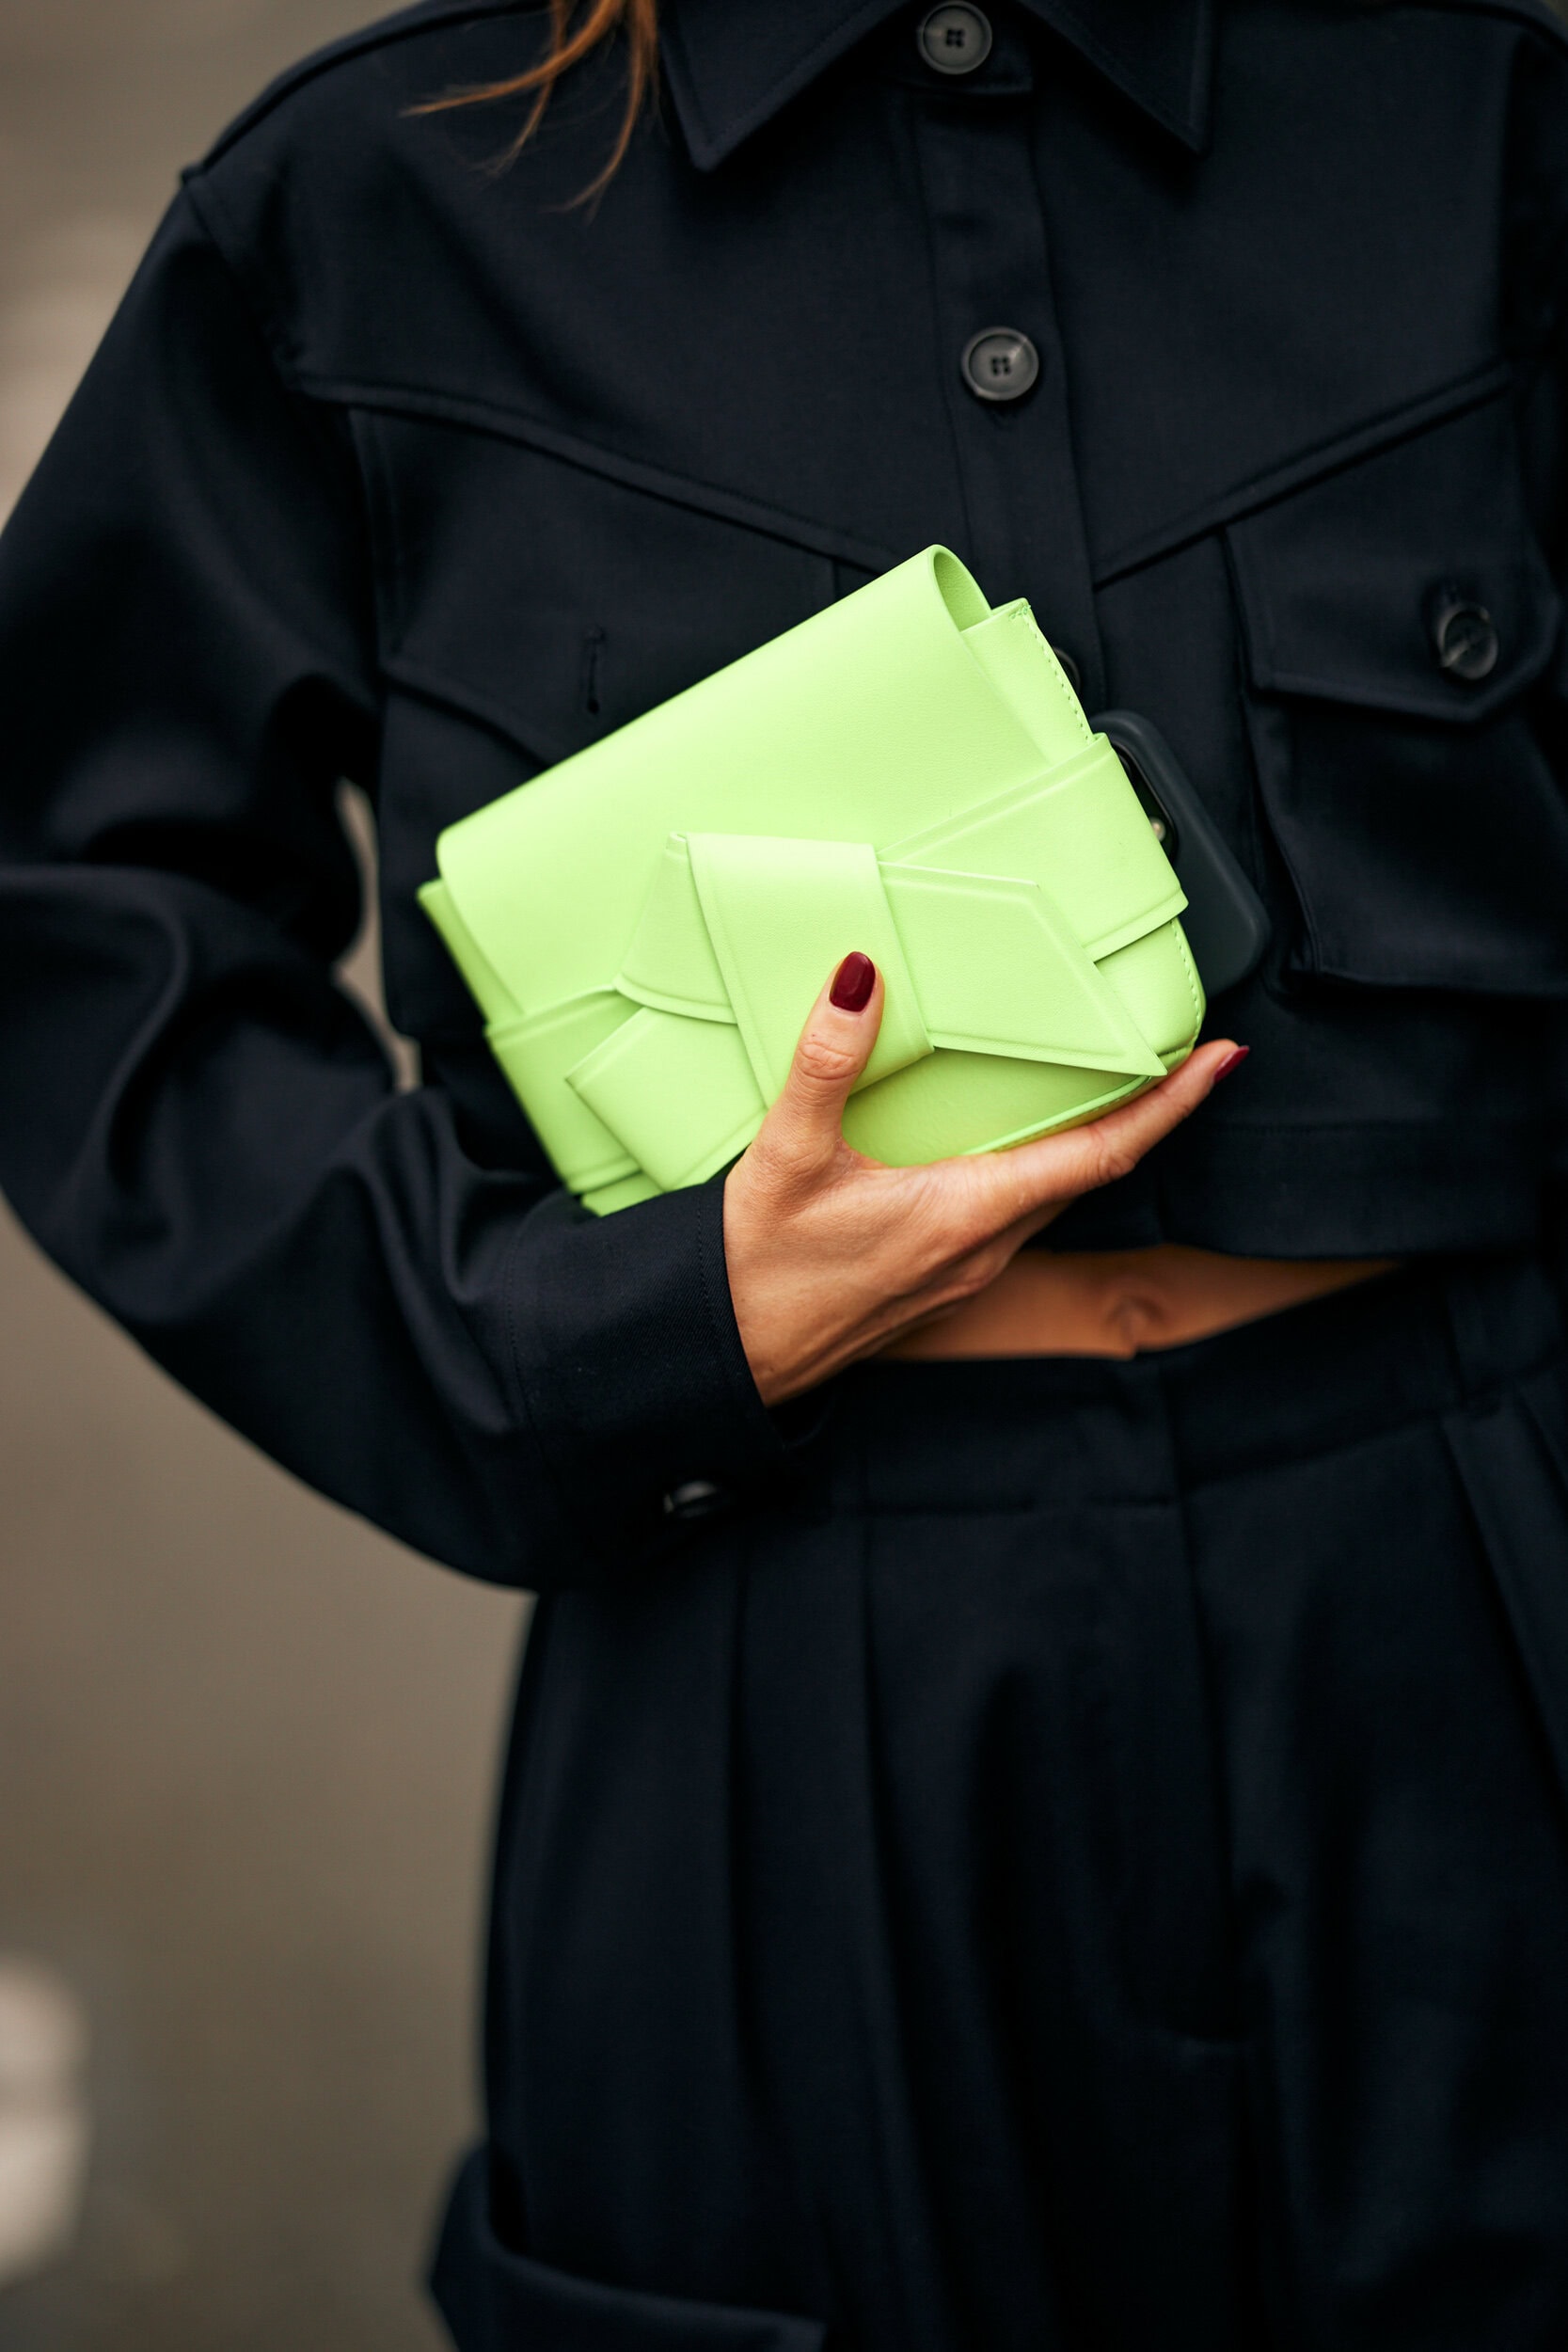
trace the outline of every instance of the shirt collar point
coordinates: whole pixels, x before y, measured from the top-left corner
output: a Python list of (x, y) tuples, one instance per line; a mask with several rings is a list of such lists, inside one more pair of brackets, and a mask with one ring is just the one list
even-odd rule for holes
[[(867, 0), (845, 13), (835, 5), (815, 21), (812, 0), (801, 0), (792, 18), (771, 20), (772, 27), (789, 26), (788, 48), (776, 29), (768, 42), (751, 39), (737, 0), (667, 0), (660, 40), (664, 73), (690, 161), (704, 174), (713, 171), (869, 31), (895, 12), (899, 0)], [(1210, 146), (1216, 0), (1159, 0), (1165, 57), (1143, 54), (1139, 20), (1149, 0), (1023, 0), (1032, 12), (1067, 40), (1148, 118), (1196, 156)], [(1180, 20), (1180, 49), (1171, 48), (1173, 20)]]

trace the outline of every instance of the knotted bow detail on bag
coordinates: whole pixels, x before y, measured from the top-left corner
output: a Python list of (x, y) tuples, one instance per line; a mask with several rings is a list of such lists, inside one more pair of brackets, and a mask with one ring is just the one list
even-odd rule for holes
[[(422, 895), (485, 1011), (489, 1042), (564, 1182), (600, 1211), (711, 1176), (745, 1147), (783, 1086), (804, 1018), (828, 975), (851, 948), (870, 954), (885, 978), (883, 1027), (845, 1119), (848, 1140), (876, 1156), (903, 1163), (1001, 1144), (1085, 1119), (1157, 1080), (1192, 1047), (1203, 1013), (1202, 993), (1177, 920), (1185, 899), (1109, 743), (1093, 734), (1022, 601), (954, 628), (966, 573), (931, 597), (935, 549), (442, 836), (443, 881)], [(768, 660), (817, 631), (817, 676), (832, 670), (832, 629), (848, 636), (855, 608), (880, 595), (890, 612), (895, 667), (924, 630), (929, 660), (960, 650), (938, 714), (947, 723), (959, 694), (974, 708), (947, 791), (924, 789), (913, 734), (902, 777), (886, 676), (862, 675), (838, 760), (840, 790), (824, 791), (818, 740), (800, 745), (801, 783), (768, 783), (760, 749), (744, 793), (703, 773), (702, 698), (756, 666), (758, 743), (767, 725)], [(641, 730), (648, 747), (645, 789), (626, 782), (610, 798), (634, 809), (640, 887), (626, 867), (633, 842), (595, 834), (590, 807), (581, 809), (578, 885), (592, 956), (563, 943), (546, 959), (535, 932), (560, 916), (489, 817), (528, 818), (531, 795), (577, 768), (590, 803), (590, 764)], [(689, 780), (664, 779), (655, 726), (683, 714)], [(844, 837), (846, 818), (929, 814), (936, 819), (879, 840)], [(546, 961), (599, 966), (594, 984), (540, 995)], [(833, 819), (833, 834), (784, 831), (792, 807)], [(719, 814), (773, 820), (774, 830), (713, 828)], [(581, 889), (596, 872), (614, 887)]]

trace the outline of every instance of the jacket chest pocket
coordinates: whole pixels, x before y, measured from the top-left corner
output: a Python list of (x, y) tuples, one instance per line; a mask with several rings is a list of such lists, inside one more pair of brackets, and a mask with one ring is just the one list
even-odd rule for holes
[(1568, 994), (1568, 790), (1547, 746), (1562, 743), (1562, 700), (1549, 675), (1561, 627), (1561, 606), (1527, 516), (1510, 402), (1500, 397), (1427, 428), (1248, 516), (1227, 532), (1246, 655), (1248, 716), (1264, 812), (1295, 889), (1301, 917), (1289, 957), (1294, 972), (1372, 986), (1545, 996)]
[(695, 485), (689, 498), (641, 487), (496, 434), (404, 416), (360, 416), (357, 424), (374, 513), (383, 666), (392, 682), (470, 712), (509, 738), (535, 763), (555, 763), (788, 628), (833, 599), (836, 577), (832, 558), (712, 510)]

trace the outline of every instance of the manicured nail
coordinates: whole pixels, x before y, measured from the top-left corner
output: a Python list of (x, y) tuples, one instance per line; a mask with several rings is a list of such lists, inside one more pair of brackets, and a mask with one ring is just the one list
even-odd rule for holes
[(861, 951), (854, 951), (846, 957), (837, 971), (830, 993), (830, 1001), (839, 1009), (854, 1012), (862, 1011), (870, 1000), (876, 983), (876, 967), (871, 959)]
[(1213, 1084), (1218, 1084), (1235, 1072), (1247, 1057), (1251, 1049), (1245, 1045), (1237, 1045), (1219, 1065), (1214, 1074)]

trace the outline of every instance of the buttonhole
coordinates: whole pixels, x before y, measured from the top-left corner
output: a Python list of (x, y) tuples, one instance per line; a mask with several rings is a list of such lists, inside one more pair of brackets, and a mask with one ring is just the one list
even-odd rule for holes
[(584, 708), (589, 714), (596, 716), (600, 710), (600, 669), (601, 652), (607, 636), (603, 626), (594, 625), (587, 629), (584, 639), (581, 675), (581, 697)]

